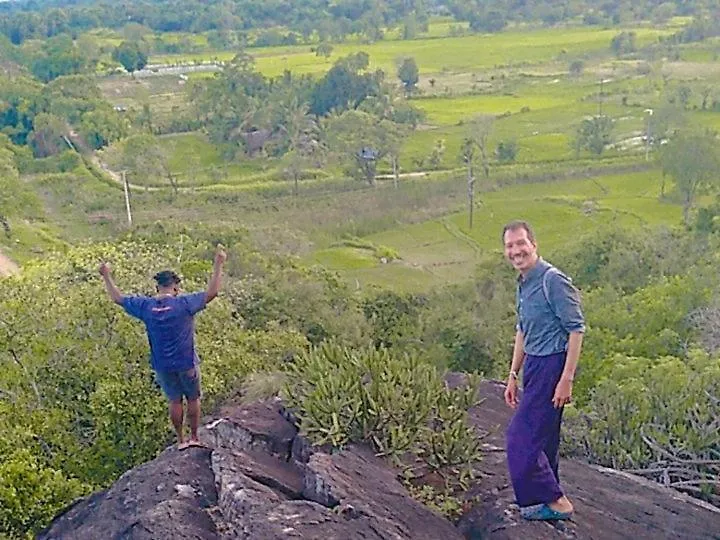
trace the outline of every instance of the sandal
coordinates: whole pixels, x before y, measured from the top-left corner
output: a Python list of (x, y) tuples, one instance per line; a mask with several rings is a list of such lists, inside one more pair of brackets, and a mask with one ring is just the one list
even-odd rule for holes
[(560, 512), (552, 509), (547, 504), (543, 504), (536, 507), (528, 508), (528, 511), (521, 511), (522, 517), (527, 520), (549, 521), (558, 520), (566, 520), (572, 517), (573, 512)]

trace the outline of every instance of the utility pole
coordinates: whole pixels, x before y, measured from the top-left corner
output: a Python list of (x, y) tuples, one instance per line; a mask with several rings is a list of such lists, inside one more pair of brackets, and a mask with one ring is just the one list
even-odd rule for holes
[(650, 139), (650, 126), (651, 118), (653, 114), (653, 109), (645, 109), (645, 111), (648, 115), (647, 119), (646, 140), (646, 153), (645, 157), (646, 161), (649, 161)]
[(122, 172), (122, 177), (124, 189), (126, 208), (127, 212), (128, 226), (132, 226), (132, 217), (130, 204), (129, 191), (129, 185), (126, 176), (126, 172), (124, 169)]

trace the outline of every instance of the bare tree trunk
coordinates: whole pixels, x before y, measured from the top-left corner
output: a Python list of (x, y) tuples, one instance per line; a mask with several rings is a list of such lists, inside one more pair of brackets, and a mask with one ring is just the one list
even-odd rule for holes
[(664, 199), (665, 195), (665, 191), (666, 175), (665, 173), (662, 174), (661, 191), (661, 198)]
[(474, 186), (475, 180), (473, 172), (472, 162), (468, 162), (467, 173), (468, 200), (469, 222), (469, 229), (472, 229), (473, 225), (474, 196)]
[(296, 170), (294, 173), (293, 171), (294, 189), (294, 195), (297, 196), (299, 195), (299, 174)]
[(167, 171), (167, 177), (173, 189), (174, 195), (176, 198), (179, 192), (179, 187), (178, 183), (176, 179), (170, 171)]
[(399, 183), (399, 176), (398, 157), (394, 155), (392, 157), (391, 156), (394, 179), (394, 186), (397, 190)]

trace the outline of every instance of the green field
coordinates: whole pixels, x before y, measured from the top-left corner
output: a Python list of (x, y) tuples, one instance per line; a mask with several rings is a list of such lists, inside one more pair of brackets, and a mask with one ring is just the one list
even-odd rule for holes
[[(370, 44), (351, 43), (334, 45), (333, 54), (330, 59), (319, 58), (310, 50), (310, 46), (274, 47), (247, 50), (255, 57), (258, 70), (268, 76), (277, 76), (288, 70), (298, 73), (321, 73), (327, 70), (335, 59), (359, 51), (364, 51), (369, 54), (372, 66), (393, 74), (398, 58), (410, 56), (415, 58), (423, 75), (447, 72), (460, 72), (504, 66), (518, 66), (545, 62), (570, 54), (578, 56), (607, 50), (612, 39), (619, 30), (603, 30), (591, 28), (563, 29), (546, 29), (522, 32), (507, 32), (490, 35), (477, 35), (439, 39), (429, 38), (405, 41), (383, 41)], [(168, 64), (216, 59), (227, 61), (233, 59), (234, 52), (218, 52), (178, 55), (161, 55), (151, 57), (150, 63)], [(638, 45), (652, 43), (661, 35), (667, 35), (669, 31), (646, 28), (633, 29), (637, 34)]]
[(513, 219), (527, 219), (536, 229), (541, 251), (548, 254), (575, 236), (613, 226), (627, 226), (631, 227), (664, 225), (675, 226), (681, 222), (681, 207), (659, 201), (661, 174), (657, 171), (514, 186), (478, 195), (473, 228), (469, 230), (467, 211), (453, 213), (443, 218), (401, 227), (367, 237), (373, 244), (387, 246), (397, 251), (402, 258), (387, 265), (370, 258), (367, 251), (342, 247), (325, 249), (313, 255), (312, 261), (339, 272), (352, 283), (390, 285), (409, 290), (456, 281), (472, 276), (476, 264), (485, 256), (502, 256), (498, 233), (504, 224)]

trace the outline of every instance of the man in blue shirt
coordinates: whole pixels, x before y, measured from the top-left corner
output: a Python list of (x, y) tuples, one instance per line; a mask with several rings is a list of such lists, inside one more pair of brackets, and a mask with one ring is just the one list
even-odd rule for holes
[[(585, 326), (578, 291), (564, 274), (538, 256), (535, 238), (532, 230), (526, 222), (518, 221), (508, 224), (503, 231), (504, 255), (519, 273), (516, 304), (517, 314), (516, 334), (511, 368), (505, 392), (505, 400), (516, 412), (506, 432), (507, 456), (510, 475), (518, 504), (524, 518), (532, 520), (553, 520), (570, 518), (574, 508), (560, 488), (558, 471), (560, 430), (563, 408), (571, 399), (573, 380), (581, 349)], [(523, 394), (519, 402), (517, 382), (520, 370), (523, 366)]]
[[(110, 264), (104, 262), (99, 269), (109, 295), (114, 302), (123, 307), (128, 314), (145, 322), (151, 353), (151, 366), (155, 372), (158, 383), (169, 400), (169, 411), (171, 420), (177, 434), (178, 448), (182, 450), (190, 446), (202, 446), (197, 435), (200, 416), (200, 399), (201, 395), (199, 361), (194, 342), (194, 316), (218, 295), (221, 282), (222, 268), (227, 257), (224, 251), (219, 245), (214, 260), (213, 272), (206, 291), (192, 294), (180, 294), (180, 278), (173, 271), (165, 270), (155, 275), (157, 296), (124, 296), (112, 280)], [(183, 431), (183, 397), (187, 398), (187, 413), (190, 430), (190, 439), (186, 442)]]

